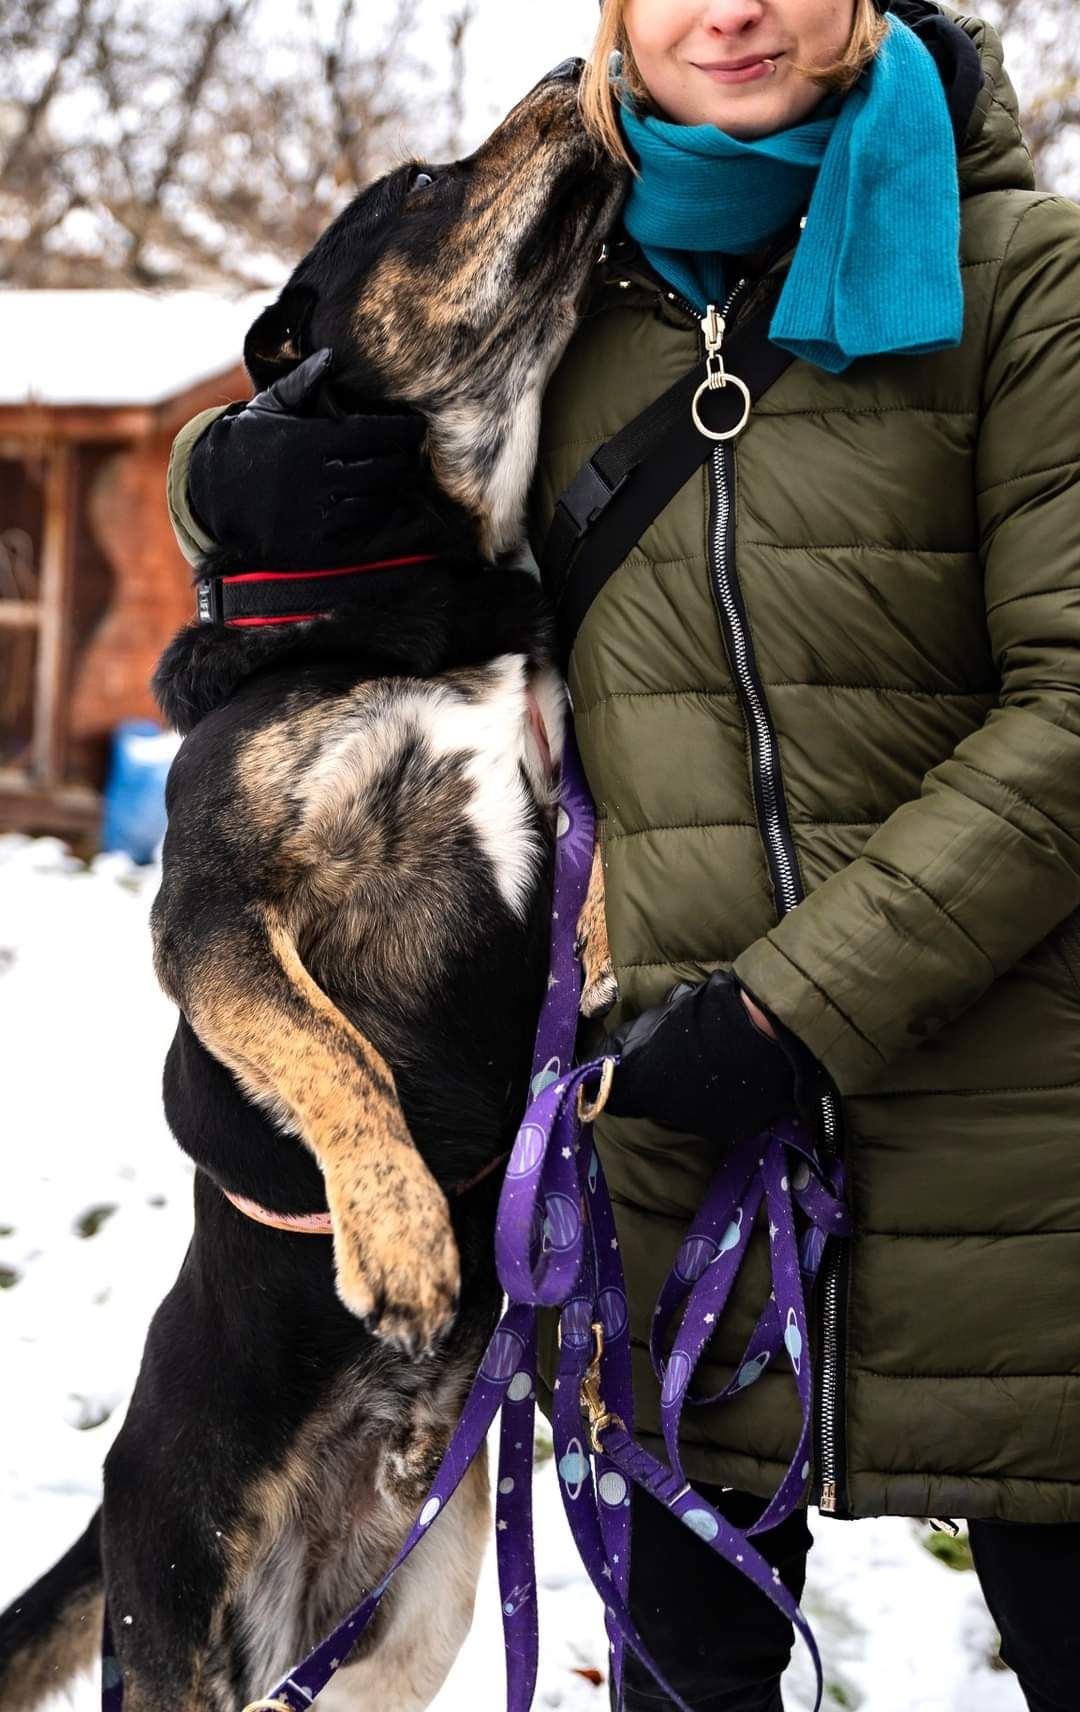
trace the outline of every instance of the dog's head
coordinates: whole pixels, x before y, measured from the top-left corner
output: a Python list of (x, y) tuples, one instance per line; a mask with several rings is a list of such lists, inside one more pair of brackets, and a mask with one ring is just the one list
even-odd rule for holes
[(245, 360), (256, 387), (265, 387), (310, 353), (327, 345), (334, 349), (333, 398), (346, 411), (398, 404), (423, 412), (429, 422), (428, 449), (437, 482), (475, 520), (480, 548), (493, 556), (516, 544), (536, 449), (540, 402), (547, 379), (574, 331), (593, 262), (622, 197), (623, 174), (590, 142), (578, 113), (576, 65), (548, 76), (522, 100), (474, 155), (446, 166), (406, 164), (358, 195), (300, 262), (277, 302), (254, 323), (245, 346)]

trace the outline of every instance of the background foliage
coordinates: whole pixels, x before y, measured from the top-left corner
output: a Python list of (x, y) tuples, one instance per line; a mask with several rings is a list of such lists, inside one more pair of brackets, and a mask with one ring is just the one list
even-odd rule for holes
[[(372, 0), (299, 0), (285, 9), (271, 0), (180, 0), (151, 8), (132, 0), (8, 0), (0, 10), (0, 63), (7, 69), (0, 104), (0, 282), (27, 287), (230, 285), (255, 288), (276, 281), (360, 185), (406, 153), (442, 159), (460, 152), (465, 128), (464, 91), (474, 5), (464, 1), (434, 27), (422, 0), (387, 0), (373, 22)], [(985, 0), (981, 9), (1002, 31), (1040, 186), (1080, 197), (1080, 43), (1075, 0)], [(517, 93), (512, 66), (505, 67), (505, 104)]]

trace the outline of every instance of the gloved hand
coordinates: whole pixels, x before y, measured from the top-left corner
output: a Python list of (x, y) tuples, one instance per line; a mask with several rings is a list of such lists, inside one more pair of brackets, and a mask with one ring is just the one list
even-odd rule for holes
[(683, 1132), (715, 1140), (733, 1140), (754, 1135), (813, 1096), (817, 1060), (784, 1030), (774, 1042), (753, 1022), (742, 1001), (740, 984), (729, 971), (718, 971), (699, 984), (682, 983), (671, 990), (663, 1004), (649, 1010), (617, 1030), (602, 1044), (601, 1053), (620, 1055), (606, 1109), (615, 1116), (649, 1118)]
[[(399, 515), (408, 532), (407, 551), (421, 550), (416, 520), (423, 521), (424, 480), (420, 448), (425, 432), (424, 419), (412, 412), (365, 415), (320, 414), (320, 390), (332, 367), (333, 352), (324, 348), (246, 403), (212, 422), (193, 447), (187, 489), (196, 520), (217, 543), (276, 569), (326, 568), (351, 562), (373, 536), (386, 535)], [(442, 525), (432, 515), (429, 532), (437, 539)]]

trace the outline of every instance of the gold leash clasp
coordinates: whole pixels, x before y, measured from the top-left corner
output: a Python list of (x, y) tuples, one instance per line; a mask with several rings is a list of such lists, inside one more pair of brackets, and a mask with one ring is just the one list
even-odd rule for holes
[(601, 1363), (604, 1347), (604, 1330), (601, 1322), (594, 1322), (591, 1328), (594, 1340), (594, 1354), (580, 1384), (580, 1400), (582, 1412), (587, 1417), (591, 1447), (597, 1454), (603, 1450), (599, 1435), (614, 1425), (625, 1431), (625, 1424), (621, 1418), (607, 1410), (600, 1393), (600, 1377)]
[(584, 1084), (579, 1085), (577, 1093), (577, 1113), (579, 1121), (586, 1125), (591, 1124), (604, 1112), (611, 1090), (615, 1068), (615, 1059), (605, 1058), (602, 1063), (599, 1085), (595, 1097), (591, 1102), (586, 1099)]

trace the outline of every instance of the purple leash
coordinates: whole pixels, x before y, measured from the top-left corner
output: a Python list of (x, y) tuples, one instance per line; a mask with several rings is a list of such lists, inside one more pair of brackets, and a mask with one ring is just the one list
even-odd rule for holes
[[(728, 1148), (660, 1295), (653, 1324), (652, 1357), (661, 1385), (661, 1415), (668, 1465), (634, 1441), (628, 1305), (614, 1218), (589, 1121), (603, 1105), (614, 1064), (608, 1059), (573, 1068), (581, 976), (573, 945), (591, 867), (595, 815), (575, 748), (571, 740), (564, 749), (553, 899), (549, 981), (538, 1024), (528, 1107), (507, 1166), (496, 1223), (496, 1263), (509, 1304), (494, 1333), (440, 1468), (402, 1548), (380, 1583), (256, 1708), (306, 1712), (372, 1620), (391, 1579), (446, 1506), (502, 1410), (496, 1501), (496, 1547), (506, 1655), (508, 1712), (528, 1712), (534, 1699), (539, 1651), (532, 1508), (538, 1309), (561, 1309), (552, 1427), (563, 1506), (582, 1562), (604, 1605), (618, 1699), (626, 1645), (636, 1652), (676, 1709), (690, 1712), (650, 1657), (629, 1612), (631, 1483), (648, 1491), (776, 1605), (801, 1633), (814, 1659), (819, 1709), (824, 1685), (816, 1641), (796, 1601), (749, 1538), (781, 1522), (802, 1500), (808, 1477), (812, 1394), (804, 1294), (817, 1274), (827, 1238), (849, 1233), (839, 1168), (825, 1176), (802, 1123), (789, 1119), (752, 1141)], [(682, 1471), (678, 1440), (683, 1407), (735, 1396), (782, 1354), (792, 1367), (802, 1407), (802, 1429), (794, 1458), (761, 1518), (744, 1534), (691, 1488)], [(691, 1381), (725, 1306), (761, 1207), (768, 1213), (773, 1290), (734, 1376), (714, 1399), (691, 1394)], [(102, 1666), (102, 1712), (122, 1712), (123, 1686), (106, 1614)], [(668, 1356), (662, 1350), (681, 1309)]]

